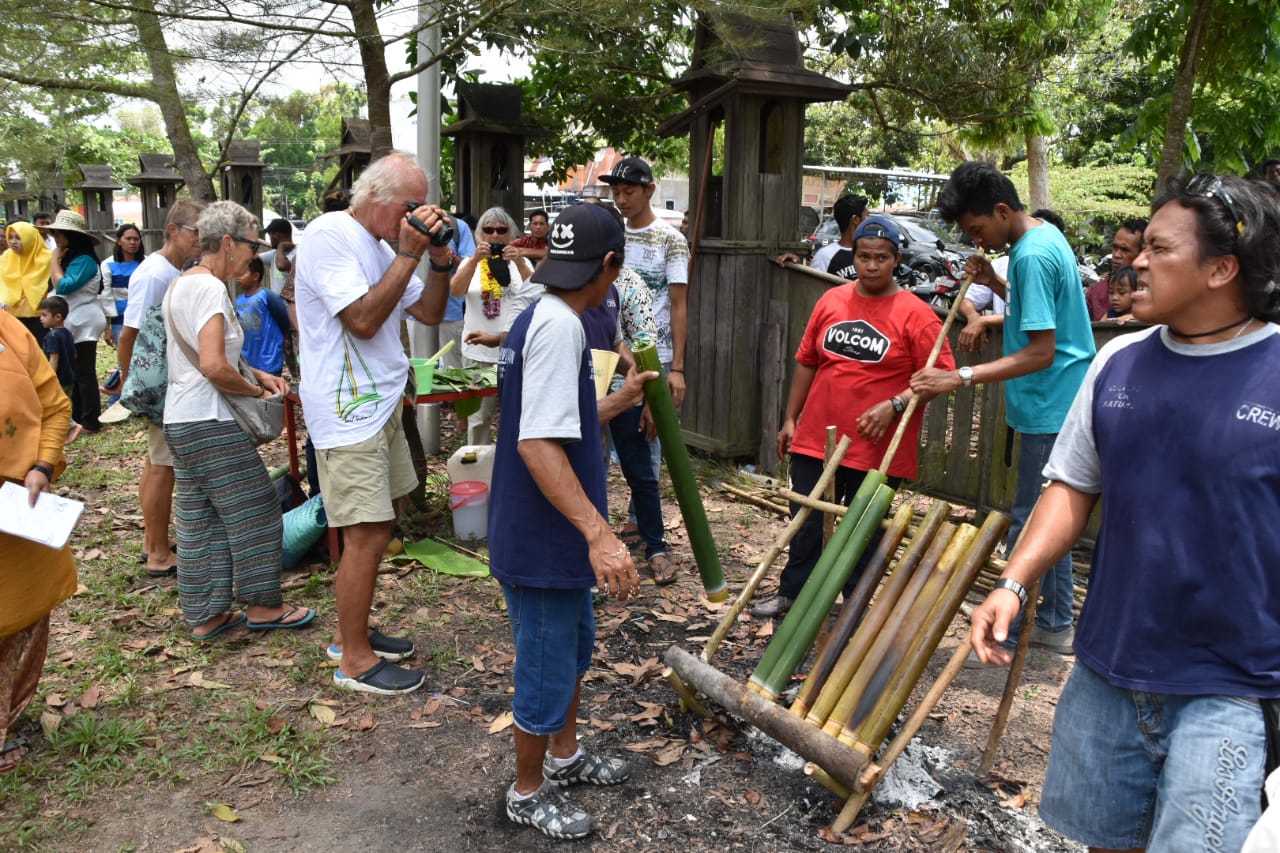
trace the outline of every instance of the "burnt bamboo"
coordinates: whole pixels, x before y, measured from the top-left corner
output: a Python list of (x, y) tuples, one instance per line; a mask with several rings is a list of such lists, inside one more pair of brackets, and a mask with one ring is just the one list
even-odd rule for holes
[(834, 689), (834, 701), (825, 696), (820, 697), (821, 704), (809, 713), (815, 717), (825, 708), (829, 709), (822, 724), (824, 731), (832, 737), (838, 737), (851, 716), (870, 679), (900, 633), (904, 631), (923, 600), (932, 601), (938, 593), (944, 580), (943, 564), (960, 534), (960, 529), (949, 523), (945, 523), (931, 544), (909, 587), (905, 590), (881, 630), (874, 636), (861, 660), (849, 672), (849, 677), (843, 685), (834, 683), (828, 686)]
[(773, 676), (778, 663), (805, 616), (814, 608), (824, 581), (835, 565), (843, 548), (856, 528), (880, 485), (884, 484), (886, 477), (869, 473), (850, 502), (851, 511), (838, 526), (831, 542), (821, 555), (793, 604), (776, 631), (750, 680), (766, 696), (775, 700), (780, 690), (779, 679)]
[[(812, 645), (821, 625), (826, 619), (837, 597), (861, 558), (873, 534), (879, 530), (879, 524), (889, 508), (895, 493), (880, 477), (880, 483), (858, 522), (847, 536), (833, 536), (832, 544), (840, 549), (825, 574), (810, 577), (810, 583), (816, 580), (820, 583), (804, 609), (794, 605), (787, 618), (796, 615), (795, 624), (766, 679), (761, 679), (758, 683), (767, 690), (766, 695), (777, 698)], [(874, 472), (868, 472), (867, 479), (873, 479)], [(809, 588), (808, 582), (801, 595)]]
[(944, 634), (949, 628), (960, 603), (966, 594), (978, 569), (1007, 530), (1010, 520), (1005, 514), (992, 512), (988, 516), (973, 542), (954, 571), (947, 585), (909, 649), (889, 681), (875, 710), (859, 728), (848, 727), (853, 734), (855, 748), (872, 756), (883, 741)]
[(943, 521), (951, 509), (945, 502), (937, 501), (931, 508), (868, 615), (841, 653), (833, 670), (817, 693), (811, 694), (809, 706), (803, 710), (809, 723), (821, 727), (836, 704), (848, 682), (887, 623), (899, 624), (930, 574), (930, 567), (936, 565), (955, 530), (954, 526)]
[(885, 573), (904, 536), (912, 515), (911, 506), (904, 502), (892, 518), (890, 524), (849, 597), (843, 604), (839, 615), (821, 652), (815, 652), (815, 661), (791, 709), (796, 716), (804, 717), (810, 704), (810, 698), (816, 697), (866, 613), (869, 602)]
[(694, 691), (686, 685), (674, 669), (668, 666), (664, 671), (663, 676), (677, 693), (680, 698), (681, 710), (693, 712), (706, 719), (713, 719), (713, 715), (705, 705), (699, 701)]
[[(702, 659), (707, 662), (722, 642), (753, 595), (772, 564), (807, 519), (811, 511), (808, 507), (802, 507), (762, 559), (732, 605), (718, 624), (702, 654)], [(849, 436), (843, 436), (832, 458), (825, 467), (811, 493), (815, 497), (820, 494), (835, 475), (851, 443)]]
[[(837, 427), (829, 424), (826, 429), (826, 439), (824, 461), (829, 461), (833, 453), (837, 438)], [(834, 530), (836, 516), (830, 513), (825, 513), (823, 517), (823, 544), (824, 548), (829, 542)], [(824, 498), (829, 503), (836, 504), (836, 484), (834, 478), (828, 485)]]
[(844, 786), (852, 788), (861, 772), (869, 762), (866, 758), (847, 746), (825, 736), (817, 729), (792, 716), (786, 709), (746, 689), (743, 685), (677, 646), (671, 646), (664, 655), (664, 662), (679, 674), (681, 678), (733, 714), (748, 720), (762, 731), (806, 759), (821, 766)]
[[(645, 383), (644, 393), (661, 441), (662, 452), (685, 524), (690, 544), (708, 600), (714, 602), (723, 601), (727, 596), (727, 588), (716, 545), (711, 532), (670, 392), (666, 382), (659, 379)], [(647, 342), (632, 348), (638, 370), (662, 372), (656, 346)]]
[(850, 789), (838, 781), (814, 762), (807, 762), (803, 769), (806, 775), (812, 778), (840, 799), (846, 800), (852, 795)]
[(954, 585), (963, 556), (970, 547), (978, 532), (972, 525), (962, 525), (950, 543), (934, 574), (927, 583), (902, 624), (892, 635), (884, 654), (878, 661), (866, 660), (857, 675), (861, 687), (854, 698), (852, 712), (848, 717), (832, 715), (842, 723), (840, 737), (848, 743), (853, 743), (851, 738), (886, 700), (895, 674), (916, 645), (919, 637), (928, 630), (931, 619), (947, 590)]
[(1028, 590), (1028, 604), (1024, 610), (1022, 626), (996, 717), (989, 734), (988, 741), (980, 765), (980, 773), (984, 775), (989, 774), (994, 764), (996, 750), (1001, 739), (1026, 660), (1030, 636), (1033, 629), (1039, 596), (1040, 582), (1038, 578)]

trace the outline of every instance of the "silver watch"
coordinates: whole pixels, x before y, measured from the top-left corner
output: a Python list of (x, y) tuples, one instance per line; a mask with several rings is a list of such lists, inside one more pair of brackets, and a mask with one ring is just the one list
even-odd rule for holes
[(973, 381), (973, 369), (969, 366), (961, 366), (957, 371), (959, 377), (964, 387), (970, 387)]
[(1010, 578), (1002, 578), (995, 581), (992, 589), (1005, 589), (1010, 591), (1017, 595), (1021, 603), (1021, 607), (1025, 608), (1028, 600), (1028, 593), (1021, 583)]

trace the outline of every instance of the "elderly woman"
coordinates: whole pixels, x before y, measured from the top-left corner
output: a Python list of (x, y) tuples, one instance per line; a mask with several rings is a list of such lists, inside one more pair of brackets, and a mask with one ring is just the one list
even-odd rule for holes
[[(451, 281), (451, 296), (465, 296), (466, 304), (462, 330), (464, 363), (467, 367), (497, 365), (500, 337), (509, 328), (515, 317), (537, 297), (543, 288), (524, 283), (532, 274), (532, 269), (510, 241), (519, 235), (518, 225), (502, 207), (493, 207), (481, 214), (476, 227), (476, 254), (462, 260)], [(479, 412), (468, 421), (468, 444), (490, 444), (492, 419), (496, 408), (496, 397), (485, 397)]]
[[(0, 533), (0, 773), (19, 764), (31, 745), (27, 738), (16, 733), (16, 722), (35, 693), (44, 664), (49, 634), (49, 615), (53, 608), (76, 591), (76, 570), (69, 545), (57, 551), (28, 540)], [(63, 443), (70, 421), (70, 405), (38, 344), (17, 319), (0, 311), (0, 387), (9, 432), (0, 443), (0, 479), (22, 485), (28, 491), (32, 504), (64, 467)]]
[(72, 416), (77, 428), (68, 440), (74, 439), (81, 431), (95, 433), (101, 429), (99, 418), (101, 406), (97, 380), (96, 361), (97, 342), (106, 328), (106, 317), (99, 301), (101, 289), (100, 262), (94, 247), (100, 238), (87, 232), (84, 217), (70, 210), (59, 211), (52, 224), (44, 226), (56, 243), (51, 265), (51, 278), (56, 294), (66, 300), (69, 310), (64, 323), (75, 339), (75, 392), (72, 398)]
[[(223, 395), (261, 396), (289, 390), (284, 380), (259, 370), (251, 371), (260, 385), (246, 379), (237, 368), (244, 339), (225, 282), (242, 275), (259, 248), (259, 221), (235, 202), (223, 201), (207, 206), (198, 220), (201, 259), (173, 282), (164, 300), (169, 378), (165, 401), (164, 433), (173, 455), (177, 494), (178, 580), (180, 603), (194, 639), (205, 641), (244, 623), (250, 630), (301, 628), (315, 619), (311, 608), (284, 606), (281, 589), (282, 523), (278, 499), (257, 449), (235, 420)], [(232, 610), (233, 598), (244, 603), (247, 613)]]
[(6, 245), (0, 252), (0, 308), (17, 317), (41, 344), (46, 330), (40, 323), (38, 305), (48, 293), (51, 258), (51, 253), (35, 226), (25, 222), (18, 222), (6, 227)]

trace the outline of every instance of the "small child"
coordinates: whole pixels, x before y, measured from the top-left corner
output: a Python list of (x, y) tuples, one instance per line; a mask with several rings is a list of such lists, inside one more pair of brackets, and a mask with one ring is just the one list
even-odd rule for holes
[(235, 300), (236, 312), (244, 334), (242, 355), (251, 366), (277, 376), (281, 376), (284, 365), (284, 348), (285, 336), (291, 329), (287, 306), (279, 296), (263, 286), (265, 267), (260, 257), (255, 257), (250, 260), (247, 270), (237, 280), (241, 293)]
[(40, 302), (38, 308), (41, 325), (47, 330), (42, 346), (65, 394), (70, 398), (74, 392), (75, 374), (75, 342), (72, 333), (63, 326), (69, 309), (68, 304), (64, 298), (54, 295), (47, 297)]
[(1113, 319), (1122, 324), (1132, 318), (1131, 310), (1133, 293), (1138, 289), (1138, 281), (1136, 272), (1132, 266), (1124, 266), (1112, 272), (1109, 278), (1108, 289), (1110, 305), (1106, 318)]

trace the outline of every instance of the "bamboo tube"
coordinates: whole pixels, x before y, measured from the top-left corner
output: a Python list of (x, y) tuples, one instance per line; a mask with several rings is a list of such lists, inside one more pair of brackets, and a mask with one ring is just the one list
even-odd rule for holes
[[(664, 380), (646, 382), (645, 395), (661, 441), (662, 452), (685, 524), (690, 543), (708, 600), (714, 602), (723, 601), (727, 596), (727, 588), (715, 543), (711, 533), (669, 389)], [(633, 350), (638, 370), (662, 372), (657, 350), (650, 341), (636, 346)]]
[[(788, 617), (796, 613), (795, 625), (766, 677), (758, 682), (774, 697), (778, 696), (813, 643), (822, 622), (826, 619), (835, 599), (851, 574), (892, 502), (894, 490), (883, 484), (883, 477), (855, 528), (840, 543), (838, 556), (834, 558), (827, 572), (821, 575), (816, 572), (809, 580), (820, 582), (806, 609), (794, 606)], [(770, 647), (778, 641), (776, 636)], [(873, 471), (866, 476), (872, 479)], [(841, 528), (849, 526), (842, 522)], [(833, 545), (838, 540), (833, 536)]]
[(680, 697), (681, 710), (691, 711), (707, 719), (713, 719), (712, 713), (698, 700), (694, 691), (686, 685), (674, 669), (668, 666), (664, 671), (663, 675)]
[[(733, 626), (770, 567), (807, 519), (811, 510), (803, 506), (796, 514), (788, 526), (761, 560), (734, 602), (716, 627), (701, 656), (703, 661), (708, 661)], [(827, 464), (814, 487), (812, 495), (821, 494), (826, 485), (835, 475), (852, 441), (848, 436), (843, 436), (831, 461)]]
[(801, 690), (791, 708), (792, 714), (804, 718), (810, 705), (810, 699), (817, 695), (866, 612), (872, 595), (880, 583), (905, 533), (912, 515), (911, 506), (904, 502), (890, 521), (890, 525), (842, 609), (825, 645), (821, 652), (815, 652), (815, 662), (802, 686)]
[(842, 518), (847, 514), (848, 508), (841, 504), (831, 502), (826, 500), (812, 499), (786, 488), (779, 488), (778, 493), (792, 503), (824, 512), (831, 516)]
[[(972, 281), (972, 275), (966, 275), (963, 280), (950, 308), (924, 366), (924, 370), (933, 367), (946, 341), (950, 329)], [(920, 402), (920, 397), (913, 394), (898, 422), (895, 432), (883, 458), (879, 471), (886, 474), (905, 434), (908, 424)]]
[(855, 747), (872, 755), (882, 742), (951, 622), (958, 607), (971, 585), (973, 576), (1008, 528), (1010, 518), (1002, 513), (991, 513), (950, 580), (915, 640), (890, 680), (876, 709), (855, 733)]
[(804, 767), (804, 773), (832, 792), (838, 798), (847, 800), (851, 795), (851, 790), (833, 777), (814, 762), (807, 762)]
[(733, 495), (738, 499), (745, 501), (760, 508), (782, 515), (790, 515), (788, 507), (782, 504), (773, 503), (766, 498), (761, 497), (727, 483), (721, 483), (721, 489)]
[[(940, 534), (945, 523), (943, 519), (950, 511), (950, 505), (936, 501), (922, 522), (920, 531), (911, 542), (880, 594), (868, 616), (845, 647), (825, 683), (810, 698), (811, 707), (804, 709), (809, 723), (821, 727), (854, 673), (886, 623), (896, 612), (899, 617), (893, 624), (899, 623), (929, 575), (928, 567), (936, 565), (955, 530), (954, 526), (946, 524), (947, 530)], [(937, 551), (930, 552), (936, 543)]]
[(817, 763), (842, 784), (851, 788), (869, 761), (854, 750), (795, 718), (784, 708), (745, 689), (743, 684), (720, 672), (678, 646), (672, 646), (664, 653), (664, 662), (678, 673), (683, 680), (699, 690), (731, 713), (748, 720), (763, 732), (808, 760)]
[[(829, 726), (833, 721), (842, 723), (839, 737), (852, 746), (855, 734), (885, 699), (894, 675), (916, 645), (918, 638), (929, 628), (931, 615), (936, 611), (939, 602), (954, 583), (962, 557), (971, 545), (978, 532), (972, 525), (962, 525), (957, 531), (934, 572), (901, 625), (890, 634), (890, 640), (881, 659), (874, 661), (869, 656), (851, 682), (851, 688), (857, 683), (860, 687), (852, 697), (852, 712), (846, 717), (834, 714), (828, 721)], [(852, 692), (846, 689), (846, 698)]]
[[(824, 461), (829, 461), (833, 453), (837, 440), (837, 427), (829, 424), (826, 429), (826, 439)], [(823, 518), (823, 544), (824, 548), (830, 540), (834, 530), (836, 516), (827, 512)], [(826, 501), (833, 504), (837, 503), (835, 489), (836, 485), (834, 479), (829, 484), (824, 496)]]
[(1028, 591), (1028, 603), (1024, 611), (1022, 627), (996, 717), (989, 735), (987, 744), (980, 765), (980, 771), (984, 776), (991, 771), (994, 763), (995, 753), (1004, 730), (1014, 695), (1018, 687), (1027, 656), (1030, 635), (1033, 629), (1039, 596), (1040, 582), (1038, 578)]
[(783, 618), (750, 680), (767, 689), (764, 694), (776, 699), (777, 691), (769, 688), (775, 681), (769, 677), (805, 613), (812, 609), (823, 579), (829, 571), (856, 526), (879, 485), (885, 482), (885, 477), (868, 476), (850, 501), (850, 507), (856, 507), (856, 513), (850, 513), (839, 525), (831, 543), (822, 553), (788, 613)]
[(893, 643), (895, 635), (901, 630), (922, 597), (935, 594), (941, 582), (937, 579), (940, 573), (939, 567), (959, 532), (956, 526), (948, 522), (942, 525), (896, 604), (875, 635), (865, 637), (855, 636), (855, 644), (860, 642), (862, 653), (860, 660), (855, 660), (852, 653), (858, 649), (851, 648), (848, 676), (843, 683), (836, 683), (833, 677), (828, 684), (829, 695), (821, 695), (810, 715), (811, 719), (823, 714), (822, 730), (832, 737), (838, 737), (845, 723), (852, 714), (868, 680)]

